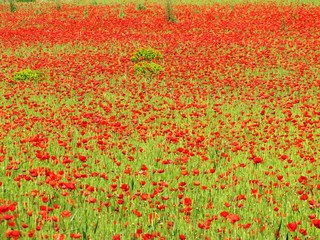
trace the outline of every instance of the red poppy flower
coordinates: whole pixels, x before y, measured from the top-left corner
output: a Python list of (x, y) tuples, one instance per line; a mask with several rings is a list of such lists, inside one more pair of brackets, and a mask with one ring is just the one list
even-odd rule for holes
[(53, 237), (54, 240), (64, 240), (65, 239), (65, 235), (63, 234), (54, 234)]
[(298, 224), (296, 222), (292, 222), (292, 223), (287, 224), (287, 227), (290, 232), (295, 232), (297, 228)]
[(312, 219), (312, 221), (311, 219), (312, 223), (315, 227), (320, 229), (320, 219)]
[(72, 215), (68, 210), (64, 210), (61, 212), (61, 216), (64, 217), (71, 217)]
[(6, 233), (6, 238), (18, 239), (20, 236), (20, 231), (16, 230), (7, 230)]
[(240, 218), (237, 214), (231, 214), (227, 216), (227, 217), (232, 224), (233, 224), (241, 219)]
[(186, 197), (184, 200), (184, 205), (187, 206), (191, 206), (192, 205), (192, 201), (191, 198)]
[(70, 239), (71, 238), (77, 239), (82, 237), (83, 236), (79, 233), (71, 233), (70, 235)]
[(222, 217), (226, 217), (225, 218), (230, 214), (226, 211), (224, 211), (220, 213), (221, 218)]
[(263, 163), (263, 162), (262, 158), (256, 157), (254, 157), (253, 162), (254, 160), (254, 164), (256, 164)]
[(119, 234), (117, 234), (113, 236), (112, 239), (113, 240), (121, 240), (121, 235)]

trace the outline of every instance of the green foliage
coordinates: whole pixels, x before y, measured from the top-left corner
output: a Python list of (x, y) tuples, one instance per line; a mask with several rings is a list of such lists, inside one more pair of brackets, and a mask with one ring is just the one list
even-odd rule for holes
[(134, 65), (134, 70), (136, 75), (140, 75), (148, 77), (152, 77), (153, 75), (157, 75), (164, 70), (163, 67), (158, 64), (153, 62), (149, 62), (143, 61), (144, 62), (140, 62)]
[(84, 17), (87, 18), (89, 14), (88, 13), (88, 7), (85, 7), (84, 12)]
[(16, 0), (16, 2), (23, 2), (24, 3), (35, 2), (35, 0)]
[(125, 13), (124, 9), (125, 7), (123, 2), (120, 3), (119, 18), (123, 19), (125, 17)]
[(17, 11), (17, 8), (13, 0), (10, 0), (9, 5), (10, 3), (10, 12), (13, 13)]
[(163, 59), (163, 56), (159, 51), (152, 48), (140, 48), (135, 52), (131, 58), (131, 61), (134, 62), (148, 61), (159, 60)]
[(136, 9), (139, 10), (146, 10), (146, 8), (144, 4), (143, 3), (139, 3), (136, 5)]
[(25, 69), (14, 73), (14, 80), (17, 81), (36, 81), (43, 80), (44, 78), (44, 74), (38, 70)]
[(61, 0), (57, 0), (54, 2), (56, 2), (55, 6), (56, 5), (55, 7), (57, 11), (58, 9), (58, 11), (62, 9), (62, 4)]
[(173, 12), (173, 7), (172, 0), (166, 0), (166, 4), (165, 9), (168, 23), (169, 22), (177, 22)]
[(136, 63), (133, 68), (136, 75), (138, 75), (151, 78), (152, 76), (157, 75), (164, 70), (162, 66), (154, 61), (163, 59), (163, 54), (158, 51), (150, 47), (147, 48), (141, 48), (134, 52), (133, 56), (131, 57), (131, 61), (135, 63)]

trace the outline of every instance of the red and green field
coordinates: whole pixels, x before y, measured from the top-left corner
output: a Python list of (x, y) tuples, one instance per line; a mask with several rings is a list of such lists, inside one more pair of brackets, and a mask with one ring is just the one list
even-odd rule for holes
[[(223, 2), (199, 5), (181, 3), (172, 5), (176, 22), (167, 22), (164, 3), (138, 2), (114, 4), (91, 2), (82, 5), (59, 2), (35, 3), (16, 3), (17, 11), (11, 13), (9, 3), (0, 4), (0, 239), (89, 239), (94, 240), (115, 239), (213, 239), (234, 240), (285, 239), (318, 240), (320, 232), (320, 7), (310, 3), (281, 4), (261, 2), (232, 4)], [(164, 57), (154, 60), (164, 70), (154, 75), (137, 75), (132, 57), (135, 52), (144, 48), (157, 50)], [(41, 77), (23, 80), (16, 77), (20, 71), (41, 72)]]

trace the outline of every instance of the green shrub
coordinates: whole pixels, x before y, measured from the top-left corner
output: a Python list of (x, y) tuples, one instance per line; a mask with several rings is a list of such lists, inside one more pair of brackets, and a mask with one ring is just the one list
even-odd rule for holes
[(165, 10), (167, 18), (168, 23), (169, 22), (173, 22), (173, 23), (177, 22), (177, 21), (174, 15), (173, 11), (173, 7), (172, 0), (166, 0)]
[(135, 52), (131, 58), (131, 61), (134, 62), (140, 62), (145, 61), (149, 62), (155, 60), (159, 60), (163, 59), (163, 56), (159, 51), (152, 48), (140, 48)]
[(134, 52), (133, 56), (131, 57), (131, 61), (135, 63), (135, 65), (133, 66), (135, 74), (136, 75), (142, 76), (147, 78), (151, 78), (152, 76), (157, 75), (165, 69), (155, 61), (163, 59), (163, 55), (159, 51), (154, 49), (150, 47), (147, 48), (141, 48)]
[(143, 3), (139, 3), (136, 5), (136, 9), (139, 10), (146, 10), (146, 8), (144, 4)]
[(119, 17), (119, 18), (123, 19), (125, 16), (125, 11), (124, 10), (125, 8), (123, 0), (122, 0), (120, 4)]
[(163, 67), (156, 63), (143, 61), (143, 62), (136, 63), (133, 68), (136, 75), (141, 75), (145, 77), (152, 77), (153, 75), (157, 75), (164, 70)]
[(55, 0), (55, 6), (56, 10), (60, 11), (62, 8), (62, 1), (60, 0)]
[(16, 0), (16, 2), (23, 2), (24, 3), (35, 2), (35, 0)]
[(44, 79), (44, 74), (38, 70), (25, 69), (14, 73), (14, 80), (17, 81), (39, 81)]
[(13, 0), (11, 0), (9, 1), (10, 7), (10, 12), (13, 13), (17, 11), (17, 8)]

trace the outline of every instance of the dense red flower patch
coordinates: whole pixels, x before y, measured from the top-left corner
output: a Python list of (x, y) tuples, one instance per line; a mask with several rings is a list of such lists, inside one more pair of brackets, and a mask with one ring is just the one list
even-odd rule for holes
[[(274, 239), (318, 239), (320, 224), (320, 176), (319, 172), (320, 126), (320, 51), (320, 8), (309, 6), (279, 6), (268, 4), (193, 6), (185, 5), (175, 6), (176, 23), (167, 23), (164, 9), (157, 5), (149, 5), (146, 10), (137, 10), (135, 5), (125, 6), (123, 18), (119, 16), (120, 6), (77, 6), (63, 5), (59, 11), (54, 5), (44, 4), (39, 8), (34, 5), (22, 5), (15, 14), (10, 13), (5, 5), (0, 5), (0, 92), (0, 230), (2, 238), (15, 239), (131, 239)], [(152, 47), (163, 53), (164, 58), (161, 62), (166, 71), (151, 79), (135, 76), (130, 58), (135, 50), (141, 47)], [(17, 82), (13, 80), (13, 73), (27, 68), (37, 69), (45, 73), (47, 79), (37, 82)]]

